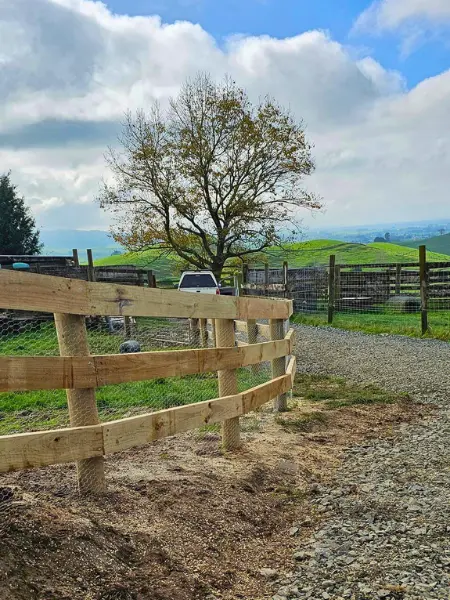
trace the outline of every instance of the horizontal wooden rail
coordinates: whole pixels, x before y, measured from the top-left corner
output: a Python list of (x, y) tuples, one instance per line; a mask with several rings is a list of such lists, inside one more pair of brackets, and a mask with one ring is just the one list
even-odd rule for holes
[[(358, 268), (365, 269), (374, 269), (378, 268), (387, 269), (395, 269), (397, 263), (379, 263), (357, 264), (351, 264), (344, 263), (335, 265), (341, 268), (348, 270), (354, 270), (355, 268), (360, 269)], [(398, 263), (404, 268), (419, 267), (419, 262), (409, 262), (407, 263)]]
[[(419, 262), (409, 262), (407, 263), (384, 263), (362, 264), (356, 264), (352, 265), (346, 264), (337, 264), (336, 266), (346, 270), (354, 270), (355, 268), (368, 269), (395, 269), (397, 264), (400, 264), (402, 268), (412, 268), (419, 267)], [(431, 262), (427, 261), (428, 268), (445, 268), (450, 267), (450, 262), (446, 261), (437, 261)]]
[(76, 389), (91, 388), (120, 383), (209, 372), (222, 369), (232, 369), (255, 364), (292, 354), (294, 345), (292, 329), (284, 339), (239, 347), (225, 348), (197, 349), (112, 355), (98, 355), (82, 357), (63, 357), (59, 356), (45, 357), (12, 356), (0, 357), (0, 392), (13, 391), (26, 391), (44, 389)]
[(100, 456), (104, 453), (103, 431), (101, 425), (89, 426), (36, 432), (4, 436), (0, 436), (0, 472), (5, 472), (77, 461)]
[(195, 294), (173, 290), (156, 289), (104, 283), (94, 283), (78, 280), (4, 270), (0, 270), (0, 308), (22, 310), (85, 315), (174, 317), (241, 319), (287, 319), (293, 312), (292, 300), (279, 300), (245, 297), (238, 297)]
[(283, 291), (285, 288), (285, 282), (271, 282), (269, 283), (259, 282), (257, 283), (247, 283), (242, 285), (242, 289), (246, 290), (266, 290)]
[(295, 357), (290, 360), (286, 374), (239, 394), (123, 419), (98, 425), (4, 436), (0, 436), (0, 472), (39, 467), (75, 461), (120, 451), (145, 444), (157, 439), (194, 429), (206, 424), (218, 423), (230, 418), (238, 417), (254, 410), (278, 395), (286, 392), (292, 388), (296, 369)]

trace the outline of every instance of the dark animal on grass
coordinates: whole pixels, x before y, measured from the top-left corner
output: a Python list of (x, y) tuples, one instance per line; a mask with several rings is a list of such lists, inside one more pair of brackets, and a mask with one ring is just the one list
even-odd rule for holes
[(120, 350), (119, 348), (120, 353), (132, 353), (141, 352), (141, 348), (140, 343), (134, 340), (127, 340), (120, 345)]

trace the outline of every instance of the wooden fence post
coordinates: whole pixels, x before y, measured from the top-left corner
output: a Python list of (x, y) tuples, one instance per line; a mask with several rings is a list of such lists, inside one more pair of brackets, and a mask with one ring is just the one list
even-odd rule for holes
[(95, 273), (93, 259), (92, 251), (91, 249), (87, 249), (88, 268), (87, 269), (88, 277), (88, 281), (94, 282), (95, 280)]
[(190, 342), (194, 347), (198, 347), (200, 346), (201, 338), (200, 332), (199, 319), (190, 318), (189, 321), (190, 338)]
[(234, 285), (236, 292), (237, 297), (242, 295), (242, 288), (243, 278), (242, 273), (238, 273), (238, 274), (234, 276)]
[(153, 288), (156, 287), (155, 283), (155, 279), (152, 270), (147, 270), (147, 280), (148, 286), (149, 288)]
[(401, 283), (402, 269), (402, 265), (397, 263), (396, 268), (395, 291), (395, 295), (400, 295), (401, 293)]
[(426, 258), (426, 246), (422, 244), (419, 248), (419, 269), (420, 285), (421, 307), (421, 330), (423, 336), (428, 330), (428, 274)]
[[(284, 323), (283, 319), (272, 319), (270, 322), (270, 336), (271, 340), (283, 339), (285, 337), (284, 330)], [(286, 373), (286, 357), (280, 357), (272, 360), (272, 378), (276, 378)], [(287, 394), (283, 393), (274, 399), (274, 411), (278, 412), (287, 411)]]
[(124, 334), (126, 339), (130, 339), (132, 335), (132, 326), (131, 317), (125, 315), (124, 320)]
[[(85, 319), (84, 315), (54, 314), (60, 352), (60, 356), (89, 356), (89, 350)], [(69, 411), (70, 423), (72, 427), (95, 425), (99, 423), (95, 392), (94, 388), (66, 390)], [(77, 463), (78, 488), (81, 494), (105, 492), (106, 486), (104, 472), (104, 459), (103, 456), (82, 460)]]
[(211, 328), (211, 332), (210, 336), (208, 333), (208, 339), (211, 339), (211, 343), (212, 347), (216, 347), (216, 330), (215, 319), (207, 319), (207, 324), (210, 324)]
[(267, 293), (269, 292), (268, 288), (269, 284), (269, 265), (267, 261), (264, 265), (264, 295), (266, 296), (270, 295)]
[(283, 293), (284, 298), (288, 298), (288, 262), (284, 260), (283, 265), (283, 275), (284, 291), (284, 295)]
[[(240, 447), (240, 429), (239, 416), (223, 421), (222, 428), (222, 444), (225, 450), (231, 450)], [(234, 320), (230, 319), (216, 319), (215, 323), (216, 345), (218, 348), (235, 346), (235, 341)], [(220, 397), (237, 394), (238, 390), (237, 383), (237, 374), (235, 369), (218, 370), (219, 394)]]
[(244, 284), (248, 283), (248, 264), (244, 263), (242, 266), (242, 283)]
[(205, 348), (208, 347), (208, 338), (207, 323), (207, 319), (205, 319), (201, 318), (200, 320), (199, 318), (200, 337), (200, 341), (201, 347)]
[(77, 249), (73, 249), (72, 254), (73, 252), (73, 260), (76, 268), (80, 266), (79, 261), (78, 251)]
[(335, 255), (330, 255), (329, 263), (328, 284), (328, 324), (332, 324), (333, 320), (334, 313), (335, 295), (335, 262), (336, 258)]

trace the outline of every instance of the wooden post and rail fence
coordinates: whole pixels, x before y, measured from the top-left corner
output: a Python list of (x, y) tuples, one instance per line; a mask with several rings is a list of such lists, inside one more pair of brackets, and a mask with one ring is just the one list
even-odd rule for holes
[[(60, 356), (0, 356), (0, 392), (16, 392), (38, 390), (66, 389), (70, 421), (68, 428), (0, 436), (0, 472), (41, 467), (58, 463), (77, 462), (79, 490), (83, 493), (101, 493), (106, 487), (103, 465), (105, 456), (209, 424), (222, 423), (224, 448), (231, 450), (240, 445), (239, 418), (271, 400), (279, 410), (285, 407), (285, 395), (292, 388), (296, 367), (294, 353), (294, 330), (284, 333), (284, 327), (292, 313), (292, 301), (230, 296), (198, 295), (169, 290), (100, 283), (4, 270), (0, 271), (0, 308), (54, 313), (60, 352)], [(212, 320), (215, 324), (216, 348), (149, 352), (115, 355), (90, 355), (87, 340), (85, 315), (136, 317), (174, 317)], [(95, 395), (97, 387), (128, 382), (204, 373), (218, 370), (220, 398), (107, 422), (99, 422)], [(237, 390), (236, 369), (272, 360), (273, 375), (271, 380), (243, 392)], [(248, 328), (248, 344), (235, 345), (235, 329)], [(265, 335), (272, 331), (273, 340), (257, 343), (257, 330)], [(268, 320), (269, 324), (256, 324), (257, 319)], [(285, 357), (290, 357), (287, 367)]]
[[(422, 336), (429, 331), (429, 305), (450, 310), (450, 262), (427, 262), (426, 246), (422, 245), (419, 249), (419, 262), (361, 264), (357, 265), (345, 264), (337, 264), (336, 255), (330, 255), (327, 267), (309, 267), (288, 269), (288, 262), (284, 262), (282, 268), (270, 268), (267, 262), (261, 269), (250, 269), (248, 265), (243, 266), (241, 278), (242, 282), (241, 286), (244, 293), (274, 297), (290, 298), (294, 300), (294, 306), (300, 313), (304, 310), (300, 303), (296, 304), (296, 294), (301, 286), (304, 295), (310, 294), (312, 300), (311, 312), (326, 312), (328, 324), (332, 324), (338, 311), (351, 312), (353, 306), (355, 311), (364, 311), (364, 307), (368, 305), (368, 310), (373, 310), (392, 300), (395, 295), (398, 301), (397, 308), (402, 308), (401, 301), (415, 300), (411, 309), (404, 312), (420, 312), (420, 323)], [(390, 307), (394, 311), (396, 306), (394, 302)]]
[(7, 255), (0, 255), (0, 269), (14, 269), (14, 263), (27, 263), (29, 272), (90, 281), (95, 282), (112, 283), (141, 286), (156, 287), (155, 275), (151, 269), (138, 268), (133, 265), (123, 265), (95, 266), (92, 249), (86, 249), (87, 262), (80, 264), (80, 253), (78, 249), (73, 249), (71, 255), (65, 256), (25, 255), (21, 256)]

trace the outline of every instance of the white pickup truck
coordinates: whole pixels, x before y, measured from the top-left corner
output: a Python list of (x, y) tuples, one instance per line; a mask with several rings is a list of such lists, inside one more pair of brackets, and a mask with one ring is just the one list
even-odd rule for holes
[(207, 294), (220, 294), (220, 287), (214, 275), (211, 271), (186, 271), (182, 273), (178, 286), (178, 291)]

